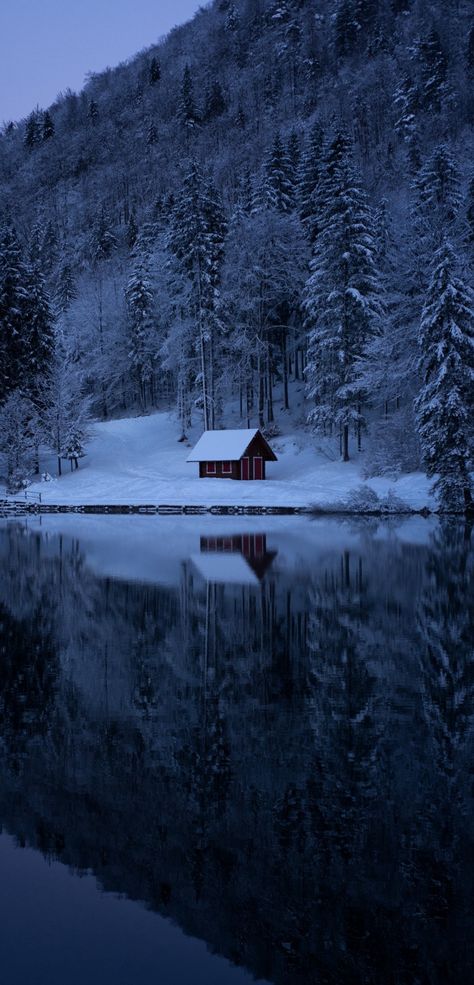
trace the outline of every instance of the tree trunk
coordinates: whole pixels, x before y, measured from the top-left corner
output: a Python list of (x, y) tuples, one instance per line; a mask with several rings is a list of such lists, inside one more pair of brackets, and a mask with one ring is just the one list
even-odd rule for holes
[(267, 418), (268, 422), (274, 422), (273, 403), (273, 386), (271, 364), (271, 351), (269, 342), (267, 339), (266, 352), (266, 385), (267, 407)]
[(62, 473), (62, 467), (61, 458), (58, 454), (57, 462), (58, 460), (58, 476), (61, 477)]
[(294, 354), (294, 377), (297, 382), (300, 378), (300, 364), (299, 366), (300, 358), (300, 350), (298, 346), (296, 346)]
[(264, 393), (265, 389), (264, 384), (265, 383), (261, 356), (259, 354), (258, 361), (258, 377), (259, 381), (258, 402), (258, 413), (259, 427), (263, 428), (265, 423), (264, 420)]
[(247, 422), (247, 428), (250, 428), (250, 422), (253, 405), (253, 393), (251, 385), (247, 383), (246, 400)]
[(282, 351), (283, 373), (284, 403), (284, 409), (289, 410), (289, 399), (288, 380), (289, 372), (291, 372), (291, 358), (287, 357), (286, 333), (284, 332), (282, 336)]
[(198, 320), (199, 326), (200, 354), (202, 385), (204, 430), (210, 430), (210, 425), (208, 399), (208, 384), (205, 340), (203, 318), (202, 300), (201, 273), (199, 268), (198, 273)]
[(344, 462), (349, 461), (349, 425), (344, 423), (342, 431), (342, 458)]

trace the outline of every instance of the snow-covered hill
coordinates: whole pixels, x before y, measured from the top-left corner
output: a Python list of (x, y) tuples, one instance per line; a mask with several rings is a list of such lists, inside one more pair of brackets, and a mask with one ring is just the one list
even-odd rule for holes
[[(266, 482), (240, 482), (218, 479), (198, 479), (197, 465), (185, 463), (190, 446), (199, 435), (198, 431), (190, 437), (190, 444), (176, 441), (176, 423), (170, 414), (159, 413), (146, 417), (122, 419), (96, 424), (86, 455), (78, 471), (55, 480), (31, 485), (31, 493), (41, 492), (44, 503), (67, 504), (191, 504), (276, 505), (305, 506), (315, 504), (330, 506), (343, 500), (363, 483), (360, 462), (342, 463), (316, 451), (310, 436), (301, 432), (274, 439), (272, 444), (278, 456), (278, 463), (268, 463)], [(401, 476), (396, 482), (382, 477), (369, 479), (366, 484), (382, 497), (391, 492), (416, 510), (433, 504), (429, 491), (429, 482), (422, 473)], [(55, 460), (44, 460), (40, 465), (53, 473)]]

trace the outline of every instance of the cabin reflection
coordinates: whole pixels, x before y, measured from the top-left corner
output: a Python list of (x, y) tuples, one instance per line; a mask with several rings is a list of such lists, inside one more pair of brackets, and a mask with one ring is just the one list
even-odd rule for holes
[(195, 568), (206, 582), (211, 584), (258, 585), (264, 578), (278, 552), (267, 549), (266, 534), (238, 534), (225, 537), (200, 537), (200, 554), (192, 555), (191, 560)]

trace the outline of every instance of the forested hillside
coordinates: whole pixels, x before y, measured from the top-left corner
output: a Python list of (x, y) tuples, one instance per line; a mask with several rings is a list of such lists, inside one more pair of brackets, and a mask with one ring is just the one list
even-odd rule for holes
[(438, 488), (445, 506), (470, 505), (474, 376), (474, 303), (470, 285), (474, 260), (474, 179), (473, 158), (474, 4), (465, 0), (217, 0), (158, 44), (123, 65), (90, 78), (82, 94), (64, 93), (49, 110), (36, 109), (26, 121), (5, 124), (0, 141), (0, 404), (0, 441), (11, 486), (35, 464), (40, 440), (73, 462), (81, 454), (88, 419), (177, 407), (177, 438), (197, 416), (210, 429), (237, 420), (275, 432), (294, 397), (293, 379), (305, 380), (306, 401), (298, 417), (319, 439), (332, 439), (345, 459), (363, 442), (367, 468), (373, 474), (419, 467), (421, 458), (429, 474), (440, 473)]

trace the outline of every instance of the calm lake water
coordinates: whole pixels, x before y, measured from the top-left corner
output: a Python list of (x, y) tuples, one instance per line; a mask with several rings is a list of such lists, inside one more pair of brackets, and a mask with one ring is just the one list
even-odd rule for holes
[(5, 523), (0, 529), (0, 977), (2, 985), (239, 985), (256, 980), (280, 985), (466, 985), (473, 980), (474, 826), (474, 557), (472, 532), (461, 525), (415, 519), (400, 523), (190, 518), (56, 517), (41, 524)]

